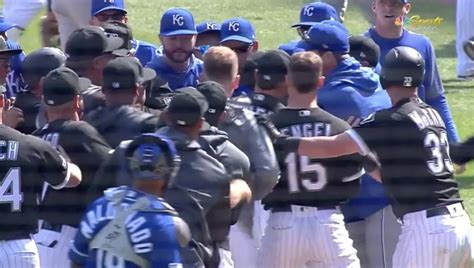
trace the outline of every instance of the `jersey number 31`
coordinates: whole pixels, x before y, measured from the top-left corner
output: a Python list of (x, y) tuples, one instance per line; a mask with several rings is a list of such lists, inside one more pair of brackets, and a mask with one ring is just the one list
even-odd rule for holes
[(326, 168), (319, 163), (310, 163), (310, 158), (306, 156), (298, 156), (294, 153), (291, 153), (286, 157), (285, 162), (287, 166), (287, 177), (289, 185), (289, 192), (292, 193), (300, 192), (299, 180), (301, 180), (301, 184), (305, 191), (319, 191), (325, 187), (327, 183), (327, 175)]
[(0, 182), (0, 204), (11, 204), (11, 212), (17, 212), (21, 211), (21, 204), (23, 200), (23, 195), (20, 188), (21, 187), (20, 176), (20, 168), (10, 168), (6, 175)]

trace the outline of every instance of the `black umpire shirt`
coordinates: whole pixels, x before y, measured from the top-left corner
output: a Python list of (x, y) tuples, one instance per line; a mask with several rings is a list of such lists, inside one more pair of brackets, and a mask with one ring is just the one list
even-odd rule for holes
[(23, 134), (13, 129), (3, 125), (0, 125), (0, 213), (0, 240), (27, 239), (29, 234), (36, 232), (38, 217), (37, 197), (40, 193), (44, 182), (46, 182), (54, 188), (60, 189), (65, 186), (69, 178), (67, 165), (67, 161), (53, 148), (46, 142), (38, 138)]
[[(273, 192), (262, 200), (266, 208), (279, 208), (291, 205), (296, 205), (318, 207), (336, 207), (357, 193), (360, 185), (359, 177), (363, 175), (362, 161), (360, 155), (354, 155), (325, 159), (316, 159), (298, 155), (294, 153), (277, 152), (278, 159), (281, 171), (281, 177)], [(307, 137), (330, 136), (342, 133), (351, 127), (347, 123), (319, 108), (305, 109), (298, 109), (284, 108), (270, 117), (282, 134), (294, 137)]]
[(449, 154), (449, 147), (445, 125), (439, 114), (434, 109), (417, 98), (401, 100), (390, 109), (378, 112), (364, 121), (360, 127), (347, 131), (358, 144), (362, 153), (372, 150), (377, 153), (382, 166), (381, 175), (385, 189), (390, 198), (395, 215), (400, 218), (405, 214), (454, 203), (461, 202), (458, 185), (452, 174), (453, 168)]
[(85, 201), (85, 196), (100, 165), (108, 159), (111, 148), (109, 146), (95, 128), (85, 122), (60, 119), (47, 124), (41, 129), (33, 134), (47, 141), (54, 147), (60, 145), (67, 154), (71, 162), (77, 164), (81, 170), (83, 178), (80, 185), (74, 188), (55, 190), (49, 187), (43, 191), (44, 197), (40, 205), (40, 218), (51, 224), (62, 225), (62, 224), (77, 227), (84, 212), (88, 204)]

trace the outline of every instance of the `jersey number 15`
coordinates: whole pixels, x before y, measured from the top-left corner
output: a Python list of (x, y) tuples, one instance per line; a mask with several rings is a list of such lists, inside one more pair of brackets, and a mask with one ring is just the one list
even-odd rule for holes
[(289, 153), (285, 160), (287, 171), (287, 176), (289, 187), (289, 193), (294, 193), (301, 192), (299, 182), (301, 179), (301, 184), (305, 191), (319, 191), (325, 187), (327, 183), (327, 175), (326, 168), (322, 164), (318, 163), (310, 163), (310, 158), (306, 156), (299, 156), (294, 153)]

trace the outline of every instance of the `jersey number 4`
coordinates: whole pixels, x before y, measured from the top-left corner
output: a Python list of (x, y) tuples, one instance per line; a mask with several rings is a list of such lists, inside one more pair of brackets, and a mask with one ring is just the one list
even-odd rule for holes
[(449, 151), (449, 145), (447, 136), (446, 132), (441, 132), (440, 137), (433, 132), (428, 132), (424, 139), (424, 143), (425, 147), (431, 150), (432, 155), (432, 159), (427, 161), (428, 168), (432, 173), (436, 175), (442, 173), (443, 173), (447, 170), (448, 172), (452, 172), (454, 168), (452, 162), (448, 153)]
[(0, 204), (11, 204), (11, 212), (17, 212), (21, 211), (21, 204), (23, 201), (23, 195), (20, 188), (21, 188), (20, 173), (20, 168), (10, 168), (6, 175), (0, 183)]
[(327, 175), (326, 168), (319, 163), (310, 163), (310, 158), (306, 156), (298, 156), (294, 153), (291, 153), (286, 157), (285, 162), (287, 166), (287, 177), (289, 185), (289, 189), (290, 193), (295, 193), (300, 192), (299, 180), (301, 180), (301, 184), (305, 191), (318, 191), (322, 189), (326, 186), (327, 182)]

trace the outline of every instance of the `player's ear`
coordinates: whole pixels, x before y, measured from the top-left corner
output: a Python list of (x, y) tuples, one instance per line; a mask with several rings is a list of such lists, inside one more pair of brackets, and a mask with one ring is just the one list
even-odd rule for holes
[(128, 22), (128, 18), (129, 17), (125, 16), (123, 22), (125, 24), (129, 23)]
[(376, 8), (376, 2), (375, 4), (376, 0), (373, 0), (372, 3), (371, 8), (372, 6), (372, 10), (375, 14)]
[(252, 47), (252, 51), (254, 52), (258, 51), (259, 47), (259, 43), (257, 39), (256, 42), (255, 40)]
[(409, 14), (409, 13), (411, 10), (411, 5), (412, 4), (408, 3), (404, 5), (404, 13), (405, 15)]
[(81, 109), (81, 102), (82, 100), (80, 95), (76, 95), (74, 98), (73, 102), (74, 108), (78, 111), (82, 110)]
[(325, 80), (325, 76), (320, 76), (318, 80), (317, 87), (318, 89), (322, 87), (323, 87)]
[(231, 87), (232, 87), (232, 91), (233, 90), (239, 87), (240, 83), (240, 80), (241, 78), (239, 74), (238, 73), (232, 82)]
[(4, 94), (2, 93), (0, 96), (0, 109), (3, 109), (5, 107), (6, 99)]

